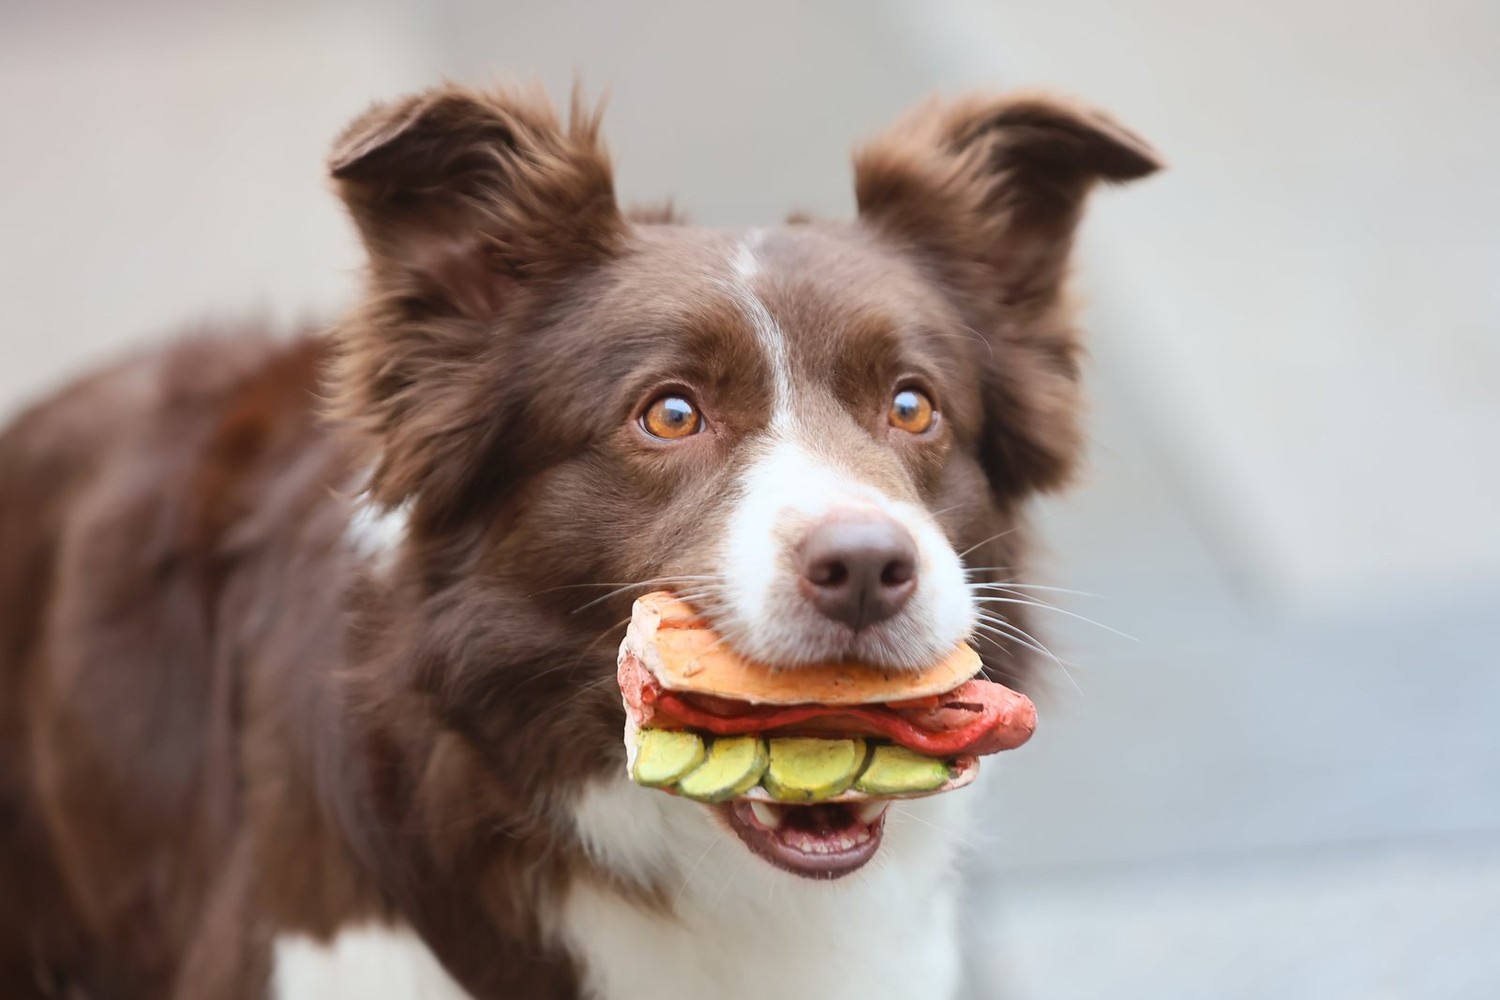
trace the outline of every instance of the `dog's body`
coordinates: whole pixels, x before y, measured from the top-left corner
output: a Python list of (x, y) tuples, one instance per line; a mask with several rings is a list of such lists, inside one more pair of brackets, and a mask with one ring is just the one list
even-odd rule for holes
[[(537, 100), (445, 89), (369, 113), (339, 143), (332, 168), (371, 254), (370, 293), (330, 337), (200, 336), (93, 377), (24, 415), (0, 440), (0, 941), (4, 996), (173, 997), (429, 997), (747, 997), (773, 990), (817, 997), (946, 996), (959, 977), (955, 861), (968, 799), (960, 793), (893, 807), (885, 819), (816, 813), (873, 836), (881, 852), (822, 867), (782, 850), (779, 871), (743, 846), (812, 821), (785, 806), (771, 828), (626, 782), (613, 654), (631, 598), (665, 583), (692, 599), (739, 650), (777, 664), (851, 657), (897, 669), (921, 664), (978, 629), (1024, 630), (1022, 616), (979, 622), (985, 582), (1012, 579), (1024, 553), (1020, 504), (1065, 479), (1077, 451), (1075, 339), (1060, 288), (1074, 224), (1090, 182), (1149, 173), (1150, 152), (1104, 119), (1041, 100), (975, 101), (924, 110), (865, 152), (857, 167), (861, 220), (724, 234), (618, 212), (593, 120), (562, 127)], [(873, 544), (878, 572), (855, 594), (805, 565), (814, 538), (856, 571)], [(1025, 646), (992, 646), (986, 666), (1014, 683), (1025, 682)]]

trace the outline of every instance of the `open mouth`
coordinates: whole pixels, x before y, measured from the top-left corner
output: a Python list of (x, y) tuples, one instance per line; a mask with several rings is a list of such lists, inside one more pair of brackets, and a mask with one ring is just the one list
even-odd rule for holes
[(750, 850), (777, 868), (805, 877), (829, 880), (843, 877), (861, 868), (875, 855), (881, 843), (889, 800), (873, 799), (861, 801), (798, 805), (749, 800), (738, 800), (713, 807)]
[(1023, 745), (1036, 725), (1035, 707), (1025, 696), (982, 677), (979, 655), (962, 642), (942, 661), (916, 672), (859, 663), (825, 663), (786, 669), (746, 660), (729, 650), (698, 613), (669, 594), (660, 592), (639, 598), (617, 662), (617, 677), (625, 709), (626, 770), (635, 783), (707, 804), (752, 852), (776, 867), (803, 877), (830, 880), (858, 871), (879, 851), (890, 801), (952, 792), (975, 779), (979, 757)]

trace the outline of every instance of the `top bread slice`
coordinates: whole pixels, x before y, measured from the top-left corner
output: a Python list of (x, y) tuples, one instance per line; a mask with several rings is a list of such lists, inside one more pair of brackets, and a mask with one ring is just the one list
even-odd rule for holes
[(982, 667), (978, 653), (961, 642), (942, 660), (919, 670), (877, 667), (861, 663), (821, 664), (778, 669), (741, 658), (688, 606), (667, 592), (654, 592), (637, 599), (620, 656), (634, 655), (665, 690), (728, 698), (754, 704), (787, 705), (814, 703), (829, 706), (903, 702), (944, 694), (974, 677)]

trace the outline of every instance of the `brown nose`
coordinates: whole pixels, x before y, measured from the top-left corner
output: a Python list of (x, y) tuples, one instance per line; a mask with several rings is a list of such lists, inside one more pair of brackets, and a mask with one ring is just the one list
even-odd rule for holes
[(805, 535), (800, 549), (801, 591), (824, 616), (843, 623), (856, 630), (891, 617), (905, 605), (916, 586), (916, 546), (908, 531), (890, 518), (878, 513), (836, 515), (814, 525)]

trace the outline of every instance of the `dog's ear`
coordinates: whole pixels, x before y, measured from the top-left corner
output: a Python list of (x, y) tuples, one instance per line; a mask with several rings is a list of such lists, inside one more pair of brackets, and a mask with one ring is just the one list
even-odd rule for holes
[(855, 154), (856, 197), (862, 222), (917, 253), (966, 304), (966, 315), (990, 343), (977, 359), (985, 368), (986, 430), (982, 456), (996, 491), (1007, 494), (1056, 487), (1065, 481), (1079, 451), (1077, 338), (1065, 309), (1063, 291), (1075, 232), (1088, 192), (1099, 181), (1125, 181), (1147, 176), (1161, 166), (1157, 156), (1147, 144), (1099, 112), (1041, 95), (1017, 95), (928, 102)]
[(335, 413), (366, 433), (375, 466), (370, 492), (377, 502), (397, 505), (420, 490), (430, 506), (451, 501), (482, 463), (505, 415), (497, 412), (503, 397), (495, 381), (506, 356), (506, 332), (528, 309), (545, 304), (566, 279), (611, 257), (624, 240), (627, 224), (616, 204), (610, 162), (599, 136), (599, 115), (582, 109), (576, 97), (566, 126), (543, 95), (511, 91), (481, 92), (449, 85), (371, 109), (352, 123), (334, 145), (328, 166), (368, 251), (369, 285), (365, 298), (336, 332), (339, 351), (331, 386)]
[(599, 136), (599, 115), (584, 112), (575, 98), (570, 124), (564, 126), (544, 96), (509, 92), (481, 93), (450, 86), (373, 108), (352, 123), (334, 145), (329, 168), (365, 242), (376, 279), (420, 300), (434, 311), (482, 319), (499, 312), (514, 281), (551, 276), (611, 253), (625, 226), (616, 204), (610, 163)]
[(979, 278), (1001, 303), (1020, 303), (1055, 295), (1064, 276), (1072, 238), (1087, 193), (1096, 181), (1124, 181), (1143, 177), (1160, 168), (1159, 160), (1149, 146), (1101, 113), (1046, 97), (1024, 95), (995, 98), (976, 96), (950, 102), (933, 101), (921, 106), (855, 155), (856, 195), (861, 218), (913, 244), (987, 269)]

